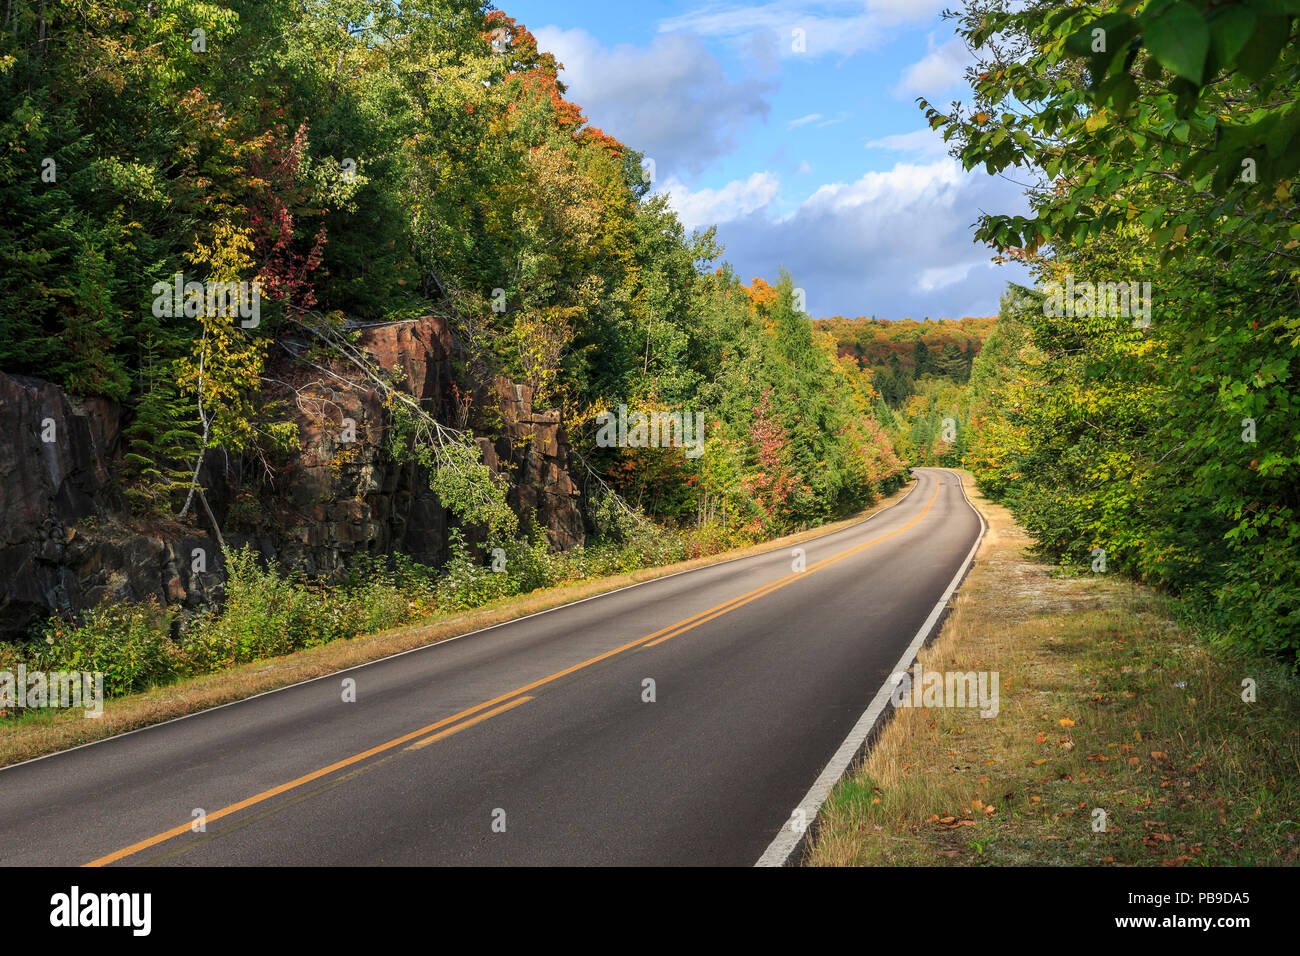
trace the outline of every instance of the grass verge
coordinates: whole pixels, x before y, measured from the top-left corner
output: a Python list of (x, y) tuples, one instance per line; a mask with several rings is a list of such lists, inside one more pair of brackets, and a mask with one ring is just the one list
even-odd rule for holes
[[(1000, 704), (996, 717), (981, 718), (975, 709), (899, 707), (872, 749), (832, 792), (820, 814), (816, 838), (805, 851), (804, 865), (1294, 865), (1300, 861), (1300, 684), (1288, 666), (1231, 649), (1177, 621), (1177, 605), (1140, 585), (1102, 574), (1064, 579), (1025, 553), (1031, 542), (1006, 509), (982, 498), (964, 473), (968, 495), (991, 526), (939, 636), (918, 658), (925, 672), (999, 672)], [(1255, 702), (1242, 700), (1247, 679), (1255, 685)]]
[(172, 719), (332, 673), (644, 581), (794, 545), (854, 524), (898, 502), (914, 485), (910, 483), (872, 507), (843, 520), (750, 547), (615, 576), (598, 578), (500, 600), (466, 612), (436, 614), (417, 624), (314, 647), (280, 657), (262, 659), (198, 677), (182, 679), (144, 691), (105, 701), (102, 717), (90, 719), (80, 711), (43, 709), (0, 723), (0, 767), (5, 766)]

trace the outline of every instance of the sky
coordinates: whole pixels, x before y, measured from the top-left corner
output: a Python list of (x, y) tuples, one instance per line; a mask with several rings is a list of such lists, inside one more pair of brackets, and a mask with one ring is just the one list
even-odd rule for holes
[(1021, 188), (980, 168), (967, 174), (928, 127), (915, 101), (921, 95), (940, 108), (970, 97), (963, 73), (970, 56), (940, 11), (955, 0), (772, 0), (763, 4), (714, 0), (495, 0), (505, 13), (523, 23), (560, 62), (569, 97), (599, 127), (651, 159), (654, 191), (666, 193), (687, 228), (717, 227), (725, 258), (745, 281), (757, 275), (774, 282), (783, 267), (804, 291), (809, 314), (921, 319), (995, 315), (1006, 282), (1028, 280), (1021, 266), (994, 266), (989, 248), (973, 243), (973, 224), (981, 212), (1018, 213), (1026, 209)]

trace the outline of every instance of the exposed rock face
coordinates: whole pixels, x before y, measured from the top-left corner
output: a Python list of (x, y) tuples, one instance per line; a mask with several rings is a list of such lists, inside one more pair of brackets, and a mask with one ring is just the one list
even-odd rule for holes
[[(257, 543), (263, 553), (310, 574), (338, 577), (353, 553), (385, 554), (397, 549), (426, 564), (439, 564), (446, 556), (448, 516), (428, 487), (428, 475), (415, 464), (398, 462), (387, 447), (392, 418), (380, 394), (358, 369), (339, 362), (332, 368), (343, 380), (302, 368), (284, 369), (281, 376), (298, 390), (290, 415), (299, 428), (299, 450), (276, 477), (275, 501), (282, 510), (267, 523), (269, 534), (259, 534)], [(451, 341), (445, 322), (432, 316), (413, 321), (373, 327), (363, 331), (358, 344), (428, 413), (437, 417), (444, 411), (452, 379), (450, 363)]]
[[(158, 521), (145, 528), (127, 518), (114, 484), (122, 469), (122, 410), (101, 398), (78, 402), (48, 382), (0, 373), (0, 425), (13, 453), (0, 456), (0, 636), (14, 637), (50, 613), (75, 611), (104, 602), (140, 601), (152, 597), (162, 603), (198, 609), (220, 599), (223, 579), (220, 554), (205, 517), (190, 525)], [(420, 466), (396, 459), (387, 446), (393, 419), (380, 393), (360, 370), (340, 362), (331, 369), (338, 377), (288, 362), (274, 374), (296, 389), (286, 411), (299, 428), (299, 450), (274, 464), (275, 475), (253, 491), (211, 457), (204, 479), (227, 544), (249, 544), (284, 567), (338, 579), (353, 555), (403, 551), (422, 563), (438, 565), (446, 558), (448, 529), (456, 523), (428, 488), (428, 476)], [(585, 540), (579, 490), (570, 473), (569, 451), (559, 410), (534, 411), (532, 390), (500, 378), (473, 389), (483, 400), (473, 425), (486, 462), (510, 481), (509, 502), (525, 520), (534, 513), (556, 549), (569, 549)], [(364, 329), (358, 343), (430, 414), (445, 422), (452, 406), (451, 335), (441, 318), (427, 318)]]
[(218, 550), (205, 535), (179, 525), (168, 530), (171, 534), (124, 531), (112, 521), (120, 505), (113, 488), (114, 469), (120, 466), (120, 408), (99, 398), (77, 402), (48, 382), (0, 373), (0, 432), (9, 437), (12, 453), (0, 457), (0, 634), (12, 635), (53, 612), (69, 613), (107, 601), (156, 599), (160, 602), (195, 607), (212, 600), (220, 581)]
[(494, 387), (506, 433), (495, 442), (494, 455), (484, 458), (498, 470), (502, 461), (509, 461), (517, 469), (509, 498), (512, 509), (524, 516), (534, 513), (554, 546), (566, 550), (581, 545), (585, 537), (579, 490), (568, 469), (570, 452), (559, 409), (533, 410), (533, 390), (530, 386), (515, 384), (505, 377), (497, 377)]

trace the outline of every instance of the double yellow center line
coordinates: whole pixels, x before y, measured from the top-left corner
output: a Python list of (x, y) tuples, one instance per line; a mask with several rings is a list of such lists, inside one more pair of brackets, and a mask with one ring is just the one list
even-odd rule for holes
[[(822, 560), (812, 565), (650, 634), (493, 698), (448, 717), (205, 815), (205, 822), (213, 822), (409, 742), (408, 750), (416, 750), (489, 719), (533, 699), (528, 692), (637, 647), (652, 647), (854, 555), (874, 545), (901, 534), (924, 518), (937, 498), (939, 487), (937, 483), (934, 494), (919, 513), (899, 528)], [(187, 822), (84, 864), (88, 868), (108, 865), (191, 831), (192, 824)]]

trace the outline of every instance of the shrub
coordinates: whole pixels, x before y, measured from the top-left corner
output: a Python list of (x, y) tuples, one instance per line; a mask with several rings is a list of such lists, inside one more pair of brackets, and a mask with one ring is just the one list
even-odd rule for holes
[(143, 604), (103, 606), (84, 613), (79, 622), (70, 623), (54, 617), (41, 629), (32, 645), (25, 650), (28, 669), (47, 671), (96, 671), (104, 673), (104, 691), (107, 696), (119, 696), (173, 679), (178, 671), (178, 650), (169, 635), (171, 612), (151, 601)]

